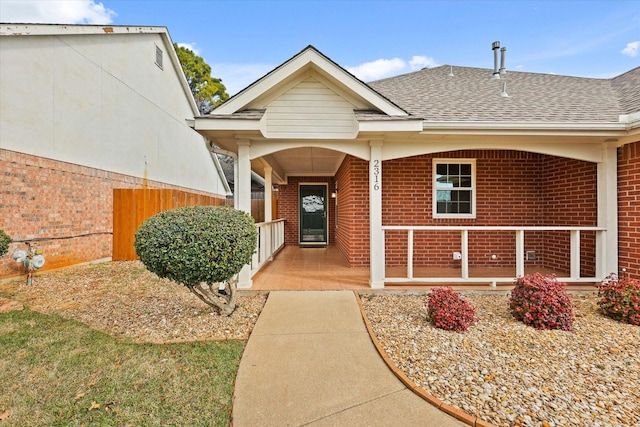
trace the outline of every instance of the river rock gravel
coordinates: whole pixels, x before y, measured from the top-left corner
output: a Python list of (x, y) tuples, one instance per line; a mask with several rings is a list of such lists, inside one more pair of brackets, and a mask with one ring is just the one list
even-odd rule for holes
[(640, 327), (616, 322), (598, 313), (597, 296), (593, 293), (572, 294), (575, 318), (573, 332), (537, 330), (513, 319), (508, 310), (508, 295), (462, 294), (475, 308), (479, 321), (464, 333), (437, 329), (427, 322), (424, 309), (425, 295), (377, 294), (361, 296), (365, 311), (377, 338), (397, 367), (420, 387), (442, 400), (484, 420), (499, 426), (640, 426)]

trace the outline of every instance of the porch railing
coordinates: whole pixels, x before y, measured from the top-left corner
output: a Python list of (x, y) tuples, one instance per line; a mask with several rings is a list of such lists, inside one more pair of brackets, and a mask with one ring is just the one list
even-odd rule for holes
[(264, 265), (268, 261), (284, 246), (284, 229), (285, 219), (279, 219), (274, 221), (257, 223), (256, 226), (258, 231), (258, 235), (256, 243), (256, 253), (253, 254), (251, 265), (251, 276), (258, 272)]
[[(570, 231), (570, 277), (558, 277), (558, 280), (566, 282), (598, 282), (604, 280), (604, 259), (606, 252), (605, 246), (606, 242), (605, 236), (606, 228), (602, 227), (542, 226), (382, 226), (383, 232), (394, 230), (405, 230), (407, 234), (407, 277), (388, 277), (384, 276), (384, 283), (405, 283), (409, 282), (426, 283), (459, 283), (463, 282), (476, 283), (490, 283), (493, 287), (498, 282), (511, 282), (516, 278), (525, 275), (525, 232), (554, 231)], [(415, 231), (460, 231), (461, 277), (416, 277), (414, 273), (414, 235)], [(469, 233), (475, 231), (511, 231), (515, 233), (515, 277), (471, 277), (469, 273)], [(580, 277), (580, 270), (581, 263), (580, 254), (580, 231), (590, 231), (595, 232), (596, 241), (595, 260), (595, 277)]]

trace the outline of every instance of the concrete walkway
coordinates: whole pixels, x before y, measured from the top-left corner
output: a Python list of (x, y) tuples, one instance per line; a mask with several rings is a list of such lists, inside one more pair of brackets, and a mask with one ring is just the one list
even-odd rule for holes
[(372, 343), (362, 318), (356, 298), (352, 291), (272, 291), (249, 340), (241, 361), (235, 385), (233, 408), (233, 427), (275, 426), (433, 426), (442, 427), (467, 425), (443, 412), (413, 393), (390, 371)]

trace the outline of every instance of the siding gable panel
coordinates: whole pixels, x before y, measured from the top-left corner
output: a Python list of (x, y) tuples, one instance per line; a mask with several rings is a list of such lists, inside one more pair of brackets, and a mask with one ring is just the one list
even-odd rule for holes
[(344, 98), (313, 77), (308, 77), (268, 104), (263, 121), (263, 133), (267, 138), (304, 139), (352, 139), (356, 137), (358, 130), (358, 124), (354, 112), (355, 106)]

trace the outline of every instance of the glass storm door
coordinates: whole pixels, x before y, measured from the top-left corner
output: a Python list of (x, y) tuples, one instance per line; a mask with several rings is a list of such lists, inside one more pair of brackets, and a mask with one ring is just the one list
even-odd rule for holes
[(327, 204), (326, 200), (327, 190), (327, 185), (300, 185), (300, 244), (327, 244)]

